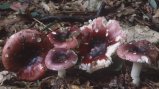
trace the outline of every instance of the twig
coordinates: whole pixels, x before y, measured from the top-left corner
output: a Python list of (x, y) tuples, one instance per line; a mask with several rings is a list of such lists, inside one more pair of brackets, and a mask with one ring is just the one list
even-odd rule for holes
[(71, 14), (69, 13), (74, 14), (80, 14), (84, 15), (89, 14), (96, 14), (96, 12), (94, 11), (90, 12), (82, 11), (61, 11), (54, 14), (60, 14), (67, 13)]
[(44, 23), (48, 22), (46, 23), (57, 21), (55, 20), (61, 21), (74, 22), (79, 22), (83, 23), (83, 22), (88, 20), (91, 19), (95, 18), (95, 16), (84, 16), (86, 17), (82, 16), (84, 17), (80, 16), (47, 16), (39, 20)]
[(102, 16), (102, 13), (106, 4), (103, 0), (99, 8), (99, 9), (96, 14), (96, 17)]
[(34, 20), (40, 24), (44, 26), (46, 26), (44, 24), (35, 18), (32, 19)]
[(147, 80), (145, 80), (145, 84), (151, 89), (155, 89), (155, 88), (151, 81)]
[(52, 23), (47, 24), (49, 25), (45, 25), (47, 26), (43, 28), (42, 31), (47, 30), (45, 29), (50, 29), (48, 30), (52, 31), (51, 28), (48, 27), (50, 27), (54, 24), (56, 23), (54, 22)]
[(135, 21), (136, 21), (140, 24), (143, 25), (152, 26), (150, 24), (145, 21), (140, 21), (139, 19), (135, 18), (134, 17)]
[(49, 29), (51, 32), (51, 28), (50, 28), (44, 24), (40, 21), (35, 18), (32, 19), (34, 20), (43, 26), (45, 28), (42, 30)]

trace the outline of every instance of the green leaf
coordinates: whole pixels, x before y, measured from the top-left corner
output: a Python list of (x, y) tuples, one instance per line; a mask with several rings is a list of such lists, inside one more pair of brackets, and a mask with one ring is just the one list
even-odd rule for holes
[(31, 12), (31, 16), (34, 17), (40, 16), (39, 15), (39, 13), (37, 12)]
[(6, 9), (10, 9), (10, 4), (8, 3), (1, 3), (0, 5), (0, 9), (5, 10)]

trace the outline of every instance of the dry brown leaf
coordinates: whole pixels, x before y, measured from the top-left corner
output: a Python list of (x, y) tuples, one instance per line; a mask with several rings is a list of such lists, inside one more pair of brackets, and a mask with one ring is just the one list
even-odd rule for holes
[(5, 80), (9, 80), (14, 77), (16, 76), (16, 74), (6, 71), (1, 71), (0, 74), (0, 85), (2, 85)]
[(120, 17), (124, 15), (130, 15), (135, 13), (135, 9), (134, 9), (131, 7), (124, 7), (124, 9), (122, 9), (119, 11), (118, 12), (117, 16)]
[(80, 89), (80, 86), (76, 85), (70, 85), (70, 88), (73, 89)]
[(149, 27), (145, 26), (138, 25), (130, 27), (131, 26), (123, 25), (123, 29), (125, 32), (127, 36), (127, 42), (129, 42), (133, 40), (137, 40), (135, 41), (142, 40), (147, 40), (153, 43), (155, 43), (159, 42), (159, 33), (155, 31), (150, 29)]
[(13, 24), (19, 21), (21, 21), (21, 18), (17, 17), (13, 18), (7, 18), (0, 20), (0, 26), (4, 26), (7, 25), (5, 26)]
[(28, 4), (26, 3), (22, 4), (19, 2), (13, 2), (10, 7), (12, 9), (16, 11), (21, 11), (19, 10), (24, 11), (25, 11), (25, 10), (28, 6)]
[(45, 9), (43, 10), (50, 11), (50, 7), (48, 6), (49, 5), (44, 2), (42, 2), (40, 4), (42, 7), (43, 8)]
[(153, 15), (154, 18), (159, 17), (159, 9), (157, 9), (154, 16)]

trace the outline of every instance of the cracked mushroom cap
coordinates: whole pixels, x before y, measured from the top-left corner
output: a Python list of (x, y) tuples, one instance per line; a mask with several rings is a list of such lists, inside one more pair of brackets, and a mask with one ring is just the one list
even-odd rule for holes
[(78, 38), (81, 39), (80, 42), (79, 51), (79, 55), (82, 56), (82, 61), (80, 67), (79, 65), (80, 69), (84, 70), (90, 73), (100, 69), (103, 68), (108, 67), (112, 62), (111, 57), (112, 55), (120, 44), (122, 39), (125, 37), (124, 33), (121, 28), (119, 24), (116, 20), (109, 20), (108, 23), (104, 17), (99, 17), (91, 21), (89, 25), (85, 25), (81, 27), (81, 33)]
[(46, 68), (44, 64), (44, 59), (46, 54), (51, 47), (51, 45), (47, 37), (43, 34), (39, 32), (34, 29), (24, 29), (12, 35), (7, 41), (3, 49), (2, 54), (2, 61), (5, 68), (10, 71), (17, 73), (17, 75), (20, 80), (33, 81), (38, 79), (43, 76), (46, 70)]
[(117, 50), (117, 54), (121, 59), (128, 60), (128, 61), (141, 63), (154, 64), (156, 65), (158, 59), (157, 59), (159, 55), (159, 50), (155, 45), (150, 42), (146, 40), (141, 40), (139, 41), (133, 41), (129, 43), (120, 45)]
[(48, 69), (52, 70), (56, 70), (56, 71), (60, 70), (64, 70), (69, 68), (73, 66), (77, 63), (78, 57), (76, 53), (72, 50), (64, 48), (53, 48), (55, 49), (51, 49), (46, 56), (45, 60), (45, 64)]

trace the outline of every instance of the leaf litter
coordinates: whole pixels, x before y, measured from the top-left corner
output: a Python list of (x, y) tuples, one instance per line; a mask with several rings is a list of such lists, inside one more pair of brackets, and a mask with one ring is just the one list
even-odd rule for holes
[[(103, 0), (58, 0), (60, 1), (54, 0), (32, 0), (34, 1), (28, 0), (20, 0), (15, 2), (14, 0), (2, 0), (0, 3), (0, 61), (1, 59), (1, 54), (4, 44), (9, 36), (24, 28), (50, 29), (56, 29), (57, 25), (59, 27), (63, 25), (74, 24), (81, 26), (83, 23), (88, 21), (88, 19), (82, 21), (84, 22), (78, 22), (79, 19), (73, 19), (73, 22), (70, 23), (69, 19), (78, 16), (82, 18), (91, 17), (95, 18), (97, 11), (101, 10), (99, 16), (104, 16), (108, 19), (116, 19), (120, 21), (121, 25), (127, 34), (129, 39), (126, 41), (146, 39), (154, 43), (159, 47), (159, 15), (158, 5), (159, 1), (155, 0), (104, 0), (105, 5), (100, 9), (100, 6)], [(63, 79), (58, 79), (56, 76), (56, 72), (51, 73), (48, 71), (43, 79), (33, 82), (23, 82), (16, 79), (16, 75), (11, 72), (6, 71), (3, 67), (2, 62), (0, 62), (0, 84), (1, 84), (0, 88), (5, 89), (47, 89), (135, 89), (136, 87), (131, 84), (130, 72), (132, 64), (128, 62), (122, 62), (122, 64), (118, 64), (121, 68), (116, 67), (111, 67), (107, 69), (101, 70), (92, 74), (85, 73), (85, 72), (78, 69), (73, 69), (68, 71), (67, 77)], [(159, 78), (155, 76), (159, 74), (159, 72), (154, 68), (148, 69), (142, 71), (141, 85), (138, 89), (155, 89), (159, 88)], [(56, 20), (51, 20), (48, 24), (47, 22), (40, 20), (50, 16), (55, 16), (54, 19)], [(69, 17), (68, 21), (65, 21), (57, 19), (60, 15), (62, 17), (67, 15), (73, 17)], [(112, 68), (115, 68), (115, 70), (111, 72)], [(50, 31), (45, 29), (46, 33)], [(151, 74), (148, 72), (151, 71)]]

